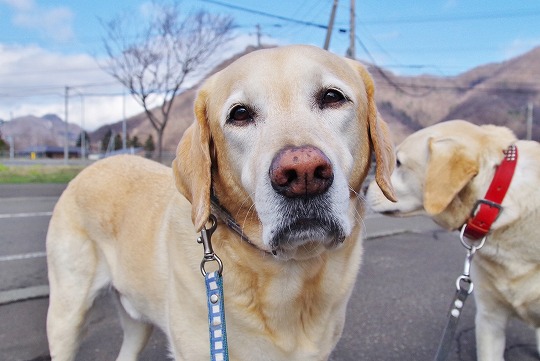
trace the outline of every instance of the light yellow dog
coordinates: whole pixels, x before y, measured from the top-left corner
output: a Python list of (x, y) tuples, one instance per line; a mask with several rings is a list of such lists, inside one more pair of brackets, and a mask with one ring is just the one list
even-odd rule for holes
[(483, 199), (497, 169), (504, 157), (503, 150), (513, 143), (517, 146), (519, 156), (510, 186), (502, 204), (502, 211), (492, 226), (484, 246), (476, 254), (472, 264), (471, 276), (474, 283), (474, 293), (477, 307), (476, 322), (477, 355), (479, 361), (502, 361), (505, 345), (505, 328), (510, 317), (515, 316), (537, 329), (537, 341), (540, 346), (540, 240), (538, 229), (540, 218), (540, 144), (532, 141), (519, 141), (509, 129), (492, 125), (478, 126), (458, 119), (437, 124), (419, 131), (406, 138), (397, 148), (397, 165), (391, 178), (399, 202), (388, 202), (374, 182), (368, 187), (367, 198), (375, 211), (400, 216), (419, 214), (429, 215), (436, 223), (448, 229), (459, 229), (467, 221), (474, 209), (476, 200)]
[(196, 120), (182, 137), (172, 169), (138, 157), (122, 156), (103, 160), (87, 168), (69, 185), (56, 206), (47, 237), (48, 266), (51, 292), (47, 328), (52, 359), (56, 361), (74, 360), (86, 314), (101, 289), (110, 288), (117, 297), (125, 337), (117, 360), (134, 360), (145, 345), (153, 324), (163, 330), (169, 340), (171, 353), (176, 360), (203, 361), (209, 360), (208, 329), (205, 287), (199, 268), (203, 250), (195, 240), (211, 214), (211, 191), (241, 227), (245, 240), (221, 222), (213, 236), (214, 249), (224, 262), (225, 307), (231, 360), (290, 361), (327, 360), (342, 333), (347, 303), (354, 285), (362, 253), (361, 233), (363, 202), (358, 195), (374, 154), (377, 161), (377, 181), (389, 198), (393, 198), (389, 177), (394, 164), (393, 151), (386, 125), (377, 115), (372, 79), (361, 65), (310, 46), (292, 46), (252, 52), (205, 81), (194, 104)]

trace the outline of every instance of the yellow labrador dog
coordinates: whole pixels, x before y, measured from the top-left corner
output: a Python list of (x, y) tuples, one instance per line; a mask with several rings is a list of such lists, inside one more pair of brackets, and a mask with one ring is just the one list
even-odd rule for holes
[(377, 181), (389, 198), (394, 199), (389, 177), (395, 162), (386, 124), (377, 116), (372, 79), (360, 64), (310, 46), (291, 46), (254, 52), (239, 59), (204, 83), (195, 101), (195, 122), (186, 132), (180, 142), (172, 169), (135, 156), (120, 156), (98, 162), (86, 169), (71, 182), (56, 206), (47, 237), (48, 266), (51, 292), (47, 329), (52, 360), (74, 360), (85, 317), (97, 293), (104, 288), (111, 288), (117, 297), (124, 333), (124, 340), (117, 360), (135, 360), (147, 341), (153, 324), (163, 330), (168, 339), (172, 356), (177, 360), (204, 361), (209, 360), (208, 319), (204, 281), (199, 268), (204, 249), (195, 240), (211, 215), (211, 194), (241, 227), (242, 238), (220, 221), (212, 239), (214, 249), (224, 263), (225, 305), (230, 359), (241, 361), (290, 361), (327, 360), (342, 331), (347, 303), (353, 287), (362, 255), (361, 233), (363, 202), (358, 193), (374, 156), (377, 161)]
[(497, 169), (504, 157), (503, 150), (514, 143), (518, 150), (518, 158), (515, 171), (502, 205), (502, 211), (492, 226), (484, 246), (477, 252), (472, 264), (471, 276), (473, 280), (477, 307), (476, 324), (477, 356), (480, 361), (502, 361), (505, 347), (505, 328), (509, 317), (516, 316), (536, 328), (537, 341), (540, 341), (540, 239), (537, 228), (540, 221), (540, 144), (530, 141), (518, 141), (510, 129), (491, 125), (479, 126), (463, 121), (457, 120), (440, 123), (416, 132), (404, 140), (396, 149), (397, 166), (390, 178), (399, 202), (393, 203), (387, 201), (376, 184), (370, 184), (367, 193), (367, 199), (375, 211), (400, 216), (427, 214), (438, 224), (450, 230), (459, 229), (469, 218), (477, 200), (483, 199)]

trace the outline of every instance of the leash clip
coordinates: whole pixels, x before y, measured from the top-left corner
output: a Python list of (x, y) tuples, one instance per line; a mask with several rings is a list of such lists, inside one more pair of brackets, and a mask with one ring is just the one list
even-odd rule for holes
[[(483, 247), (488, 236), (483, 237), (481, 241), (476, 245), (471, 244), (466, 241), (465, 231), (467, 224), (462, 227), (460, 234), (460, 240), (462, 244), (467, 250), (467, 255), (465, 259), (464, 266), (463, 274), (457, 278), (456, 283), (457, 291), (466, 290), (469, 295), (473, 292), (474, 285), (470, 277), (470, 270), (473, 258), (477, 250)], [(463, 283), (468, 284), (468, 288), (462, 286)]]
[(198, 243), (203, 245), (204, 251), (204, 255), (200, 265), (200, 269), (203, 276), (205, 277), (210, 272), (206, 272), (205, 267), (206, 263), (215, 261), (218, 265), (218, 272), (221, 277), (223, 270), (223, 264), (220, 258), (214, 253), (211, 242), (211, 237), (217, 227), (217, 220), (214, 215), (210, 215), (209, 220), (211, 222), (211, 226), (207, 229), (205, 225), (201, 231), (201, 236), (197, 240)]

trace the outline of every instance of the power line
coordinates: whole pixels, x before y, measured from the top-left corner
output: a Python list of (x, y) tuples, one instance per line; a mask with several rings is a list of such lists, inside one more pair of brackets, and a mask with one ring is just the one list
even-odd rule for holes
[(357, 35), (356, 38), (359, 44), (370, 59), (372, 63), (372, 65), (379, 74), (386, 80), (388, 84), (392, 85), (398, 91), (407, 95), (415, 97), (422, 97), (427, 95), (431, 93), (434, 89), (429, 89), (429, 90), (420, 94), (414, 94), (407, 91), (400, 85), (395, 82), (386, 74), (382, 68), (378, 66), (375, 59), (365, 45)]
[[(290, 12), (293, 14), (302, 14), (301, 20), (307, 21), (315, 23), (317, 18), (326, 18), (326, 14), (328, 10), (328, 0), (320, 0), (316, 1), (310, 0), (303, 4), (309, 4), (309, 8), (304, 11), (300, 11)], [(299, 24), (284, 24), (284, 31), (281, 31), (282, 37), (284, 34), (286, 38), (292, 36), (297, 36), (301, 33), (305, 33), (306, 31), (310, 31), (309, 27)]]
[(409, 17), (381, 19), (365, 20), (361, 22), (364, 24), (372, 25), (387, 24), (419, 23), (438, 22), (471, 21), (478, 20), (491, 20), (507, 18), (534, 17), (540, 16), (540, 9), (533, 9), (529, 10), (523, 10), (512, 12), (506, 12), (476, 13), (444, 16), (432, 15), (413, 17)]
[[(536, 84), (530, 83), (526, 84), (522, 83), (513, 83), (515, 84), (507, 83), (507, 87), (499, 86), (495, 86), (453, 85), (443, 85), (439, 84), (435, 85), (424, 84), (426, 85), (418, 84), (409, 84), (397, 81), (393, 81), (389, 85), (393, 87), (397, 85), (402, 88), (429, 89), (435, 91), (443, 91), (447, 90), (456, 91), (461, 91), (463, 92), (473, 90), (489, 92), (509, 92), (525, 94), (533, 94), (540, 92), (540, 88)], [(378, 86), (385, 86), (382, 84), (378, 84)]]
[(317, 27), (323, 29), (327, 29), (327, 25), (313, 22), (309, 21), (300, 20), (273, 14), (257, 10), (247, 8), (218, 1), (214, 0), (202, 0), (202, 1), (229, 8), (232, 9), (250, 13), (281, 20), (307, 26)]
[[(88, 97), (122, 96), (126, 95), (125, 90), (113, 91), (103, 91), (85, 92), (77, 91), (77, 89), (83, 88), (87, 88), (109, 84), (121, 85), (118, 83), (88, 83), (90, 84), (71, 85), (67, 88), (78, 92), (75, 94), (68, 94), (69, 98), (77, 97), (81, 96)], [(34, 93), (17, 94), (0, 92), (0, 96), (4, 98), (28, 98), (48, 96), (58, 96), (65, 97), (65, 93), (61, 93), (61, 90), (65, 90), (66, 86), (55, 86), (57, 85), (47, 88), (43, 88), (42, 92), (36, 93), (34, 88)], [(170, 90), (164, 90), (160, 91), (149, 91), (156, 95), (163, 94)], [(190, 89), (190, 87), (180, 89), (179, 95), (185, 91)], [(31, 89), (15, 88), (16, 91), (31, 90)]]
[[(459, 91), (464, 92), (472, 90), (491, 92), (509, 92), (525, 94), (531, 94), (540, 92), (540, 88), (537, 83), (531, 83), (507, 82), (505, 86), (487, 86), (483, 85), (479, 86), (471, 85), (460, 85), (455, 83), (453, 79), (454, 84), (450, 85), (434, 84), (428, 84), (424, 85), (420, 84), (408, 84), (401, 81), (397, 81), (388, 76), (384, 70), (379, 66), (369, 50), (357, 35), (356, 39), (371, 61), (373, 67), (380, 75), (386, 81), (387, 85), (406, 95), (413, 97), (424, 97), (436, 91)], [(420, 93), (412, 93), (406, 89), (417, 90), (425, 90)], [(378, 84), (378, 86), (385, 86), (385, 84)]]
[[(384, 48), (382, 46), (370, 32), (366, 26), (362, 26), (362, 34), (367, 34), (378, 49), (383, 53), (390, 59), (396, 63), (393, 67), (395, 68), (418, 69), (431, 68), (436, 70), (441, 76), (447, 76), (441, 71), (439, 67), (434, 65), (428, 66), (429, 65), (419, 64), (405, 65), (400, 62)], [(385, 68), (392, 67), (386, 63)]]
[(56, 73), (56, 74), (69, 73), (95, 72), (99, 72), (103, 73), (103, 69), (95, 67), (93, 68), (88, 67), (84, 68), (77, 68), (63, 69), (57, 68), (59, 69), (54, 69), (22, 71), (6, 73), (4, 74), (0, 74), (0, 78), (13, 77), (17, 77), (31, 75), (47, 74), (51, 74)]
[[(107, 82), (100, 82), (90, 83), (76, 84), (69, 86), (72, 88), (83, 88), (98, 87), (116, 85), (120, 86), (121, 84), (119, 82), (115, 81), (109, 81)], [(40, 85), (20, 87), (6, 86), (0, 86), (0, 88), (17, 89), (38, 89), (43, 88), (47, 89), (56, 88), (60, 88), (64, 89), (65, 86), (56, 84), (51, 84), (49, 85)]]

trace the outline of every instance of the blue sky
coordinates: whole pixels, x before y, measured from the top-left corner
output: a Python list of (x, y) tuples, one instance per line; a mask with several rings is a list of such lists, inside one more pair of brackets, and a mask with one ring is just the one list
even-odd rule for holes
[[(121, 93), (121, 89), (97, 66), (96, 61), (103, 53), (101, 39), (103, 33), (99, 19), (109, 20), (116, 14), (127, 12), (134, 18), (143, 17), (149, 1), (125, 0), (68, 1), (64, 0), (0, 0), (0, 120), (31, 113), (40, 116), (48, 112), (63, 114), (63, 86), (73, 87), (73, 94), (80, 94), (80, 100), (73, 99), (72, 117), (85, 118), (85, 127), (92, 129), (102, 124), (119, 119), (122, 115), (122, 97), (111, 95)], [(464, 0), (369, 1), (356, 0), (356, 30), (357, 34), (356, 55), (360, 60), (371, 62), (397, 73), (414, 75), (426, 73), (441, 76), (454, 76), (482, 64), (504, 61), (540, 45), (540, 1)], [(246, 0), (184, 0), (181, 7), (187, 11), (203, 8), (212, 12), (232, 15), (237, 25), (237, 40), (229, 45), (226, 54), (239, 51), (249, 44), (255, 44), (256, 26), (260, 24), (264, 43), (280, 44), (305, 43), (322, 46), (327, 30), (299, 22), (327, 25), (333, 0), (260, 1)], [(349, 0), (340, 0), (330, 50), (343, 55), (348, 47), (349, 33), (338, 31), (349, 28)], [(128, 99), (127, 104), (128, 115), (141, 111)], [(245, 8), (276, 16), (265, 16), (249, 11), (236, 10), (231, 7)], [(105, 84), (100, 88), (89, 87), (94, 83)], [(298, 22), (282, 20), (288, 17)]]

